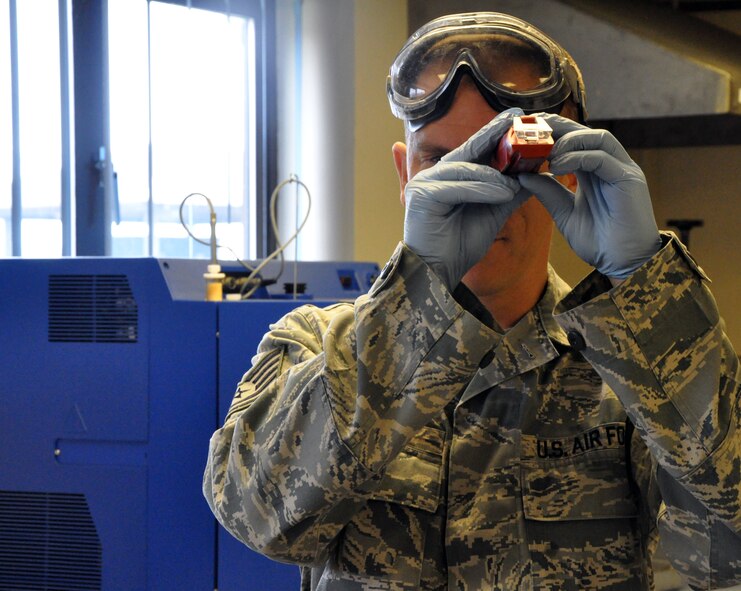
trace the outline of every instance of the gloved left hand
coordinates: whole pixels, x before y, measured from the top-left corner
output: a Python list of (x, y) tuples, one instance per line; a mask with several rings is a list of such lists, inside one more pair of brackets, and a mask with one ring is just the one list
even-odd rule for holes
[(574, 173), (579, 184), (575, 195), (550, 175), (523, 173), (517, 176), (521, 185), (534, 193), (550, 213), (560, 231), (576, 254), (603, 274), (613, 279), (625, 279), (646, 262), (660, 249), (661, 241), (653, 212), (647, 184), (642, 170), (630, 157), (614, 136), (604, 130), (594, 130), (557, 115), (541, 115), (551, 127), (556, 141), (550, 156), (550, 172), (556, 175)]

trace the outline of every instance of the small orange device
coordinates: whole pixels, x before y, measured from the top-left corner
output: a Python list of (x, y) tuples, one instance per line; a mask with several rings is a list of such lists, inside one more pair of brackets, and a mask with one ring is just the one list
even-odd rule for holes
[(513, 118), (513, 125), (501, 139), (498, 145), (491, 165), (501, 172), (507, 174), (514, 174), (522, 172), (537, 172), (541, 165), (549, 154), (553, 146), (552, 130), (542, 117), (531, 115)]

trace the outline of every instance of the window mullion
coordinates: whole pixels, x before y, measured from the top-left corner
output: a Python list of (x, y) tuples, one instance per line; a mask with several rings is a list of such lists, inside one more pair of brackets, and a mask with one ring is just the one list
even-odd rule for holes
[(21, 192), (20, 128), (19, 111), (20, 113), (19, 98), (17, 13), (16, 6), (16, 0), (9, 0), (10, 17), (9, 21), (10, 31), (11, 86), (12, 122), (12, 142), (13, 158), (11, 216), (12, 256), (21, 256), (21, 217), (22, 213)]
[(69, 256), (74, 254), (72, 240), (73, 232), (72, 197), (72, 143), (70, 119), (71, 115), (70, 84), (69, 39), (68, 0), (59, 0), (59, 23), (60, 67), (61, 149), (61, 211), (62, 233), (62, 256)]
[(106, 194), (106, 189), (110, 190), (110, 160), (108, 139), (108, 102), (103, 90), (107, 80), (107, 48), (105, 11), (108, 1), (92, 2), (85, 0), (72, 0), (73, 16), (74, 102), (75, 122), (74, 132), (75, 144), (75, 215), (76, 255), (93, 256), (109, 255), (111, 246), (110, 229), (111, 222), (110, 201)]
[(148, 197), (147, 207), (148, 237), (147, 251), (149, 257), (154, 255), (154, 212), (153, 189), (153, 159), (152, 136), (152, 59), (151, 26), (151, 5), (150, 0), (147, 0), (147, 60), (148, 106), (147, 110), (148, 116)]

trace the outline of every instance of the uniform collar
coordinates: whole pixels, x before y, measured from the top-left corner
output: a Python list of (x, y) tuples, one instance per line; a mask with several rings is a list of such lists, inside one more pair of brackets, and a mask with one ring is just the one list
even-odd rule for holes
[(559, 355), (555, 344), (569, 346), (566, 334), (553, 317), (553, 309), (556, 303), (571, 290), (549, 265), (548, 274), (548, 281), (543, 295), (537, 304), (511, 328), (502, 335), (502, 339), (495, 345), (491, 363), (479, 371), (461, 397), (461, 403), (506, 380), (545, 364)]
[(553, 313), (556, 304), (567, 295), (571, 291), (571, 287), (562, 279), (558, 275), (550, 264), (548, 266), (548, 277), (546, 289), (543, 295), (535, 307), (543, 328), (550, 339), (559, 344), (566, 346), (570, 346), (565, 332), (555, 319)]

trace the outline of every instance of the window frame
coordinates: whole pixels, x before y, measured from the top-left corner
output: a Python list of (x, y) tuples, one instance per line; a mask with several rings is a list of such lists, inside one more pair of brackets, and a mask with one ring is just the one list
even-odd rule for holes
[[(74, 113), (85, 115), (75, 117), (75, 220), (76, 254), (87, 256), (109, 256), (111, 252), (111, 224), (113, 213), (113, 171), (110, 160), (109, 102), (108, 89), (107, 1), (72, 0), (72, 10), (74, 77)], [(273, 3), (262, 0), (155, 0), (160, 2), (236, 15), (253, 19), (255, 24), (256, 72), (257, 88), (255, 109), (256, 117), (256, 142), (255, 165), (256, 174), (255, 233), (256, 255), (263, 258), (273, 247), (274, 240), (268, 230), (268, 189), (276, 183), (277, 151), (275, 52), (274, 39), (275, 10)]]

